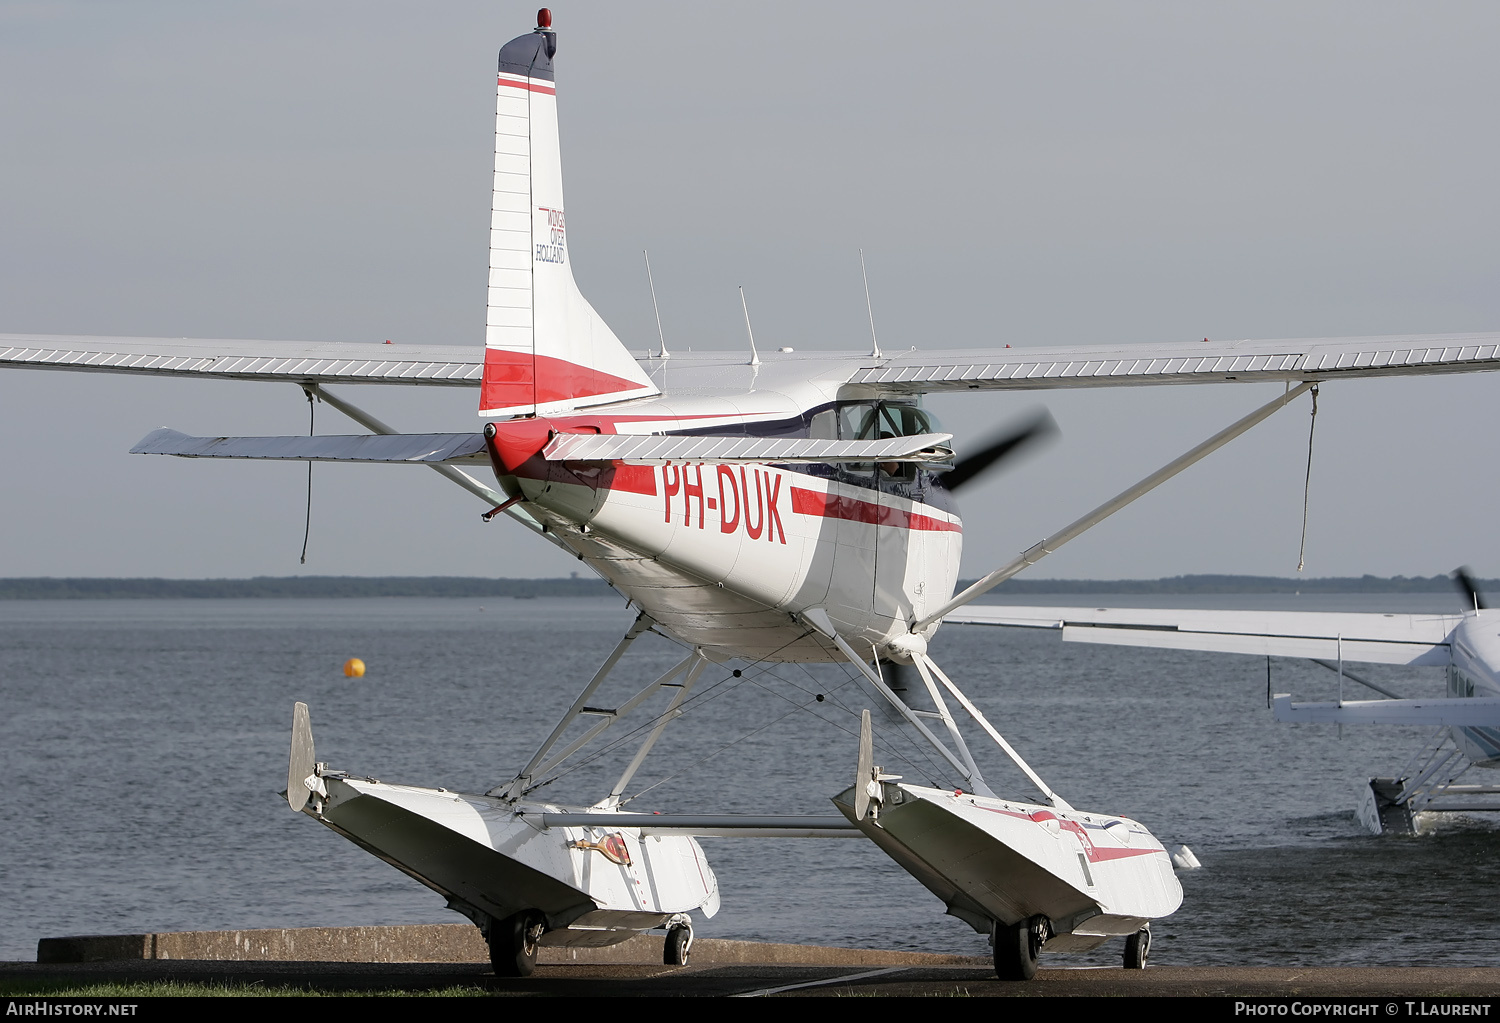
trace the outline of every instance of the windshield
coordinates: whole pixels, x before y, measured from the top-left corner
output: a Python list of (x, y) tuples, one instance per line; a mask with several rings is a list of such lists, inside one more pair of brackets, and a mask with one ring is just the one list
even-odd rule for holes
[(937, 431), (935, 421), (926, 411), (914, 405), (887, 402), (843, 404), (838, 410), (838, 438), (844, 440), (865, 440), (918, 435)]

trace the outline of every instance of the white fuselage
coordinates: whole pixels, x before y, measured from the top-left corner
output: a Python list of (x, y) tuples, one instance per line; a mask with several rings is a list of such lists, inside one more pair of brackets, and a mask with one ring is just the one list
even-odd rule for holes
[[(834, 398), (838, 386), (820, 387), (816, 377), (825, 364), (811, 359), (755, 368), (762, 386), (779, 377), (783, 387), (727, 386), (730, 395), (702, 393), (631, 403), (585, 415), (501, 422), (489, 451), (498, 481), (564, 546), (586, 561), (675, 637), (704, 649), (711, 657), (806, 661), (841, 660), (835, 646), (794, 616), (811, 608), (823, 608), (853, 648), (888, 656), (888, 645), (953, 593), (963, 541), (961, 523), (935, 473), (907, 465), (741, 465), (707, 464), (629, 465), (616, 462), (554, 462), (536, 454), (549, 437), (561, 432), (680, 433), (697, 429), (779, 436), (808, 436), (841, 429), (878, 403), (874, 398)], [(673, 365), (672, 373), (686, 374), (690, 367)]]

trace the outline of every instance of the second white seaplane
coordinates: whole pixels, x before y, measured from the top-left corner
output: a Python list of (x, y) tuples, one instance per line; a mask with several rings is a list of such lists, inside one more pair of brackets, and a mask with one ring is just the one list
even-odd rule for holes
[[(992, 938), (997, 969), (1005, 977), (1030, 977), (1040, 950), (1082, 949), (1124, 936), (1126, 965), (1144, 965), (1151, 920), (1173, 913), (1182, 899), (1166, 850), (1143, 825), (1113, 814), (1077, 810), (1049, 787), (927, 652), (943, 618), (1316, 387), (1341, 378), (1500, 369), (1500, 334), (947, 351), (789, 352), (747, 353), (631, 354), (580, 293), (572, 274), (558, 135), (554, 62), (558, 39), (544, 10), (535, 29), (505, 44), (499, 55), (486, 343), (460, 347), (0, 335), (0, 366), (289, 382), (371, 431), (358, 436), (194, 437), (159, 429), (132, 450), (190, 457), (355, 461), (429, 466), (488, 503), (485, 518), (505, 516), (578, 557), (634, 603), (640, 615), (526, 765), (482, 795), (378, 782), (319, 764), (305, 705), (295, 710), (288, 802), (440, 893), (485, 932), (497, 972), (529, 973), (539, 945), (607, 945), (652, 928), (666, 928), (665, 961), (686, 961), (693, 912), (716, 913), (719, 886), (694, 836), (732, 834), (868, 836), (942, 900), (950, 913)], [(923, 393), (1227, 381), (1284, 383), (1277, 397), (956, 596), (963, 531), (952, 494), (1048, 428), (1034, 420), (955, 462), (950, 438), (917, 403)], [(842, 817), (642, 816), (623, 809), (631, 779), (711, 663), (840, 662), (859, 674), (940, 757), (949, 787), (909, 784), (875, 766), (875, 737), (865, 714), (853, 787), (834, 798)], [(482, 432), (404, 435), (328, 388), (358, 383), (476, 387)], [(568, 759), (655, 695), (662, 701), (616, 784), (589, 806), (544, 801), (537, 789)], [(682, 644), (686, 655), (624, 702), (602, 707), (595, 696), (638, 638), (653, 632)], [(1010, 798), (992, 789), (963, 735), (963, 716), (1021, 769), (1040, 797)], [(889, 664), (915, 667), (923, 706), (915, 706), (885, 678)], [(493, 486), (464, 472), (472, 464), (494, 472)]]
[[(1294, 702), (1290, 693), (1268, 695), (1277, 722), (1436, 727), (1429, 740), (1414, 753), (1397, 776), (1372, 778), (1360, 791), (1355, 815), (1370, 832), (1412, 834), (1428, 829), (1440, 815), (1500, 811), (1500, 785), (1469, 774), (1471, 768), (1500, 768), (1500, 613), (1487, 607), (1478, 585), (1466, 568), (1454, 572), (1465, 610), (1455, 613), (1381, 613), (971, 605), (953, 612), (946, 620), (953, 623), (1057, 630), (1067, 642), (1303, 658), (1338, 674), (1338, 700), (1321, 702)], [(1437, 698), (1408, 698), (1348, 667), (1361, 662), (1445, 669), (1445, 695)], [(1344, 699), (1354, 685), (1374, 691), (1379, 699)]]

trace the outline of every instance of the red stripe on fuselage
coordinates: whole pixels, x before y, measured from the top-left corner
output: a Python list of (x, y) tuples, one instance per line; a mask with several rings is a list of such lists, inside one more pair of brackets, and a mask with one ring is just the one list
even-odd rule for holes
[(902, 510), (896, 507), (794, 487), (791, 487), (792, 510), (796, 513), (820, 517), (841, 519), (922, 531), (962, 531), (961, 524)]
[(540, 85), (532, 81), (520, 81), (499, 77), (498, 84), (502, 86), (507, 86), (523, 90), (551, 95), (555, 95), (555, 86)]
[(547, 417), (563, 432), (596, 432), (604, 434), (619, 434), (618, 425), (624, 423), (649, 423), (658, 428), (648, 433), (661, 433), (681, 429), (682, 425), (697, 420), (711, 419), (732, 420), (733, 426), (748, 420), (748, 415), (736, 418), (720, 413), (691, 414), (666, 417), (659, 415), (618, 415), (603, 413), (578, 413)]

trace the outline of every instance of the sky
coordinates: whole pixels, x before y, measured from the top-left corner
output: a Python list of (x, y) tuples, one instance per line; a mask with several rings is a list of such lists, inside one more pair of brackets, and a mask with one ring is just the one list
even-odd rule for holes
[[(1481, 331), (1500, 328), (1500, 195), (1495, 186), (1498, 7), (1492, 4), (1300, 3), (717, 4), (576, 2), (556, 5), (558, 91), (572, 256), (580, 287), (628, 345), (645, 348), (657, 334), (640, 253), (649, 248), (669, 348), (742, 348), (738, 286), (744, 286), (761, 346), (866, 350), (870, 344), (857, 250), (864, 248), (876, 324), (884, 349)], [(0, 3), (0, 331), (482, 345), (496, 49), (533, 26), (534, 7), (500, 3), (141, 3)], [(208, 435), (303, 433), (308, 407), (296, 387), (10, 370), (0, 374), (0, 576), (562, 575), (581, 567), (511, 522), (481, 523), (476, 499), (419, 467), (316, 466), (308, 563), (301, 567), (304, 467), (128, 456), (129, 446), (158, 425)], [(1483, 375), (1332, 383), (1320, 396), (1310, 489), (1306, 575), (1432, 575), (1469, 562), (1480, 575), (1500, 575), (1496, 470), (1485, 453), (1500, 421), (1499, 378)], [(929, 401), (960, 448), (1044, 405), (1063, 428), (1058, 442), (964, 493), (966, 575), (984, 573), (1273, 396), (1274, 386), (1222, 385), (950, 396)], [(1133, 578), (1195, 573), (1295, 574), (1310, 424), (1305, 399), (1052, 556), (1033, 577)], [(477, 393), (464, 389), (358, 388), (344, 394), (406, 431), (474, 430)], [(319, 432), (355, 432), (325, 405)]]

